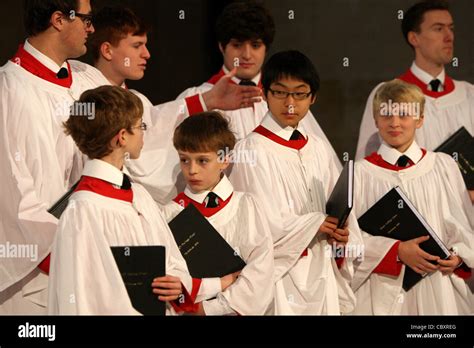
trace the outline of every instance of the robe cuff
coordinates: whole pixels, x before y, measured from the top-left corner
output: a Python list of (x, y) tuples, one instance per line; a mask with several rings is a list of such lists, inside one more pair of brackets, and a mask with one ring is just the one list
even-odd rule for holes
[(189, 116), (206, 111), (207, 111), (207, 108), (205, 104), (201, 94), (197, 94), (190, 97), (185, 98), (186, 105), (187, 107)]
[(48, 275), (49, 275), (50, 265), (50, 258), (51, 254), (48, 254), (48, 255), (38, 266), (42, 271)]
[(400, 242), (401, 241), (397, 241), (390, 249), (382, 260), (373, 271), (373, 273), (379, 273), (394, 276), (399, 276), (402, 268), (403, 264), (402, 262), (398, 260), (398, 250)]
[(193, 313), (197, 312), (199, 308), (199, 304), (195, 302), (201, 283), (201, 279), (196, 278), (192, 278), (192, 289), (190, 295), (182, 283), (183, 294), (179, 298), (175, 300), (170, 302), (171, 305), (177, 313), (181, 313), (185, 312), (189, 313)]
[(221, 295), (216, 298), (208, 301), (203, 302), (203, 309), (207, 317), (208, 316), (213, 316), (235, 315), (237, 314), (230, 306), (227, 300), (224, 296)]
[(195, 302), (201, 302), (215, 297), (222, 291), (222, 287), (221, 280), (218, 276), (214, 278), (203, 278), (198, 292), (196, 296)]
[(464, 263), (456, 269), (454, 270), (454, 274), (455, 274), (459, 277), (466, 280), (467, 279), (469, 279), (472, 275), (472, 270)]

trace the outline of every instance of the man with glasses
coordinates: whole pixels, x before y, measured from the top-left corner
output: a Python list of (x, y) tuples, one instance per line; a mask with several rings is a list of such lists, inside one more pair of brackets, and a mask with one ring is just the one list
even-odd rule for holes
[[(86, 40), (94, 30), (91, 20), (90, 0), (26, 0), (24, 9), (27, 38), (10, 61), (0, 69), (0, 162), (0, 210), (1, 214), (0, 237), (0, 314), (46, 314), (48, 271), (47, 261), (42, 262), (49, 253), (58, 220), (46, 210), (77, 180), (82, 169), (82, 158), (72, 140), (64, 134), (62, 124), (68, 118), (70, 104), (85, 90), (93, 87), (77, 76), (75, 66), (66, 60), (79, 57), (86, 53)], [(93, 117), (92, 108), (84, 108), (84, 117)]]

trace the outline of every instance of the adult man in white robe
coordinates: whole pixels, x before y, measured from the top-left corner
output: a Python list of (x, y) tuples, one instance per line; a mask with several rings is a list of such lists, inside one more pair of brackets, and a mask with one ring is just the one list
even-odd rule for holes
[[(399, 78), (406, 82), (414, 84), (421, 88), (426, 98), (426, 106), (425, 110), (426, 120), (424, 127), (417, 132), (416, 140), (419, 145), (429, 150), (433, 150), (461, 127), (464, 126), (474, 136), (474, 86), (467, 82), (454, 80), (447, 76), (444, 66), (452, 62), (454, 42), (453, 21), (447, 2), (435, 0), (417, 3), (405, 12), (402, 24), (402, 30), (406, 41), (414, 50), (415, 58), (410, 68), (403, 74)], [(356, 155), (356, 159), (360, 159), (377, 150), (381, 143), (373, 118), (372, 101), (379, 84), (374, 89), (369, 96), (361, 123)], [(474, 203), (474, 191), (470, 191), (471, 199)]]
[[(227, 83), (236, 72), (227, 75), (216, 87), (205, 91), (199, 91), (175, 101), (153, 106), (147, 97), (135, 90), (131, 90), (142, 100), (145, 107), (144, 120), (150, 126), (145, 136), (145, 145), (140, 159), (127, 161), (127, 168), (134, 180), (144, 185), (156, 201), (162, 204), (169, 202), (176, 194), (184, 189), (184, 181), (178, 176), (179, 170), (179, 161), (171, 139), (175, 128), (185, 117), (207, 109), (234, 109), (243, 106), (252, 106), (252, 96), (259, 96), (260, 90), (254, 87), (240, 86)], [(82, 65), (81, 76), (88, 81), (96, 86), (106, 85), (110, 84), (126, 88), (126, 80), (139, 80), (143, 78), (150, 55), (146, 45), (148, 40), (147, 33), (148, 28), (144, 22), (129, 9), (121, 6), (102, 8), (94, 17), (95, 32), (90, 39), (90, 44), (94, 59), (94, 67), (83, 63), (76, 63)]]
[[(197, 93), (203, 93), (210, 90), (224, 76), (237, 66), (237, 74), (231, 79), (231, 83), (239, 85), (251, 85), (261, 87), (261, 69), (266, 55), (274, 39), (275, 29), (273, 18), (267, 9), (254, 1), (246, 1), (244, 2), (235, 2), (228, 5), (219, 16), (216, 25), (216, 32), (219, 49), (223, 57), (223, 65), (220, 71), (200, 86), (188, 88), (178, 96), (178, 99), (188, 97)], [(268, 110), (267, 104), (263, 100), (253, 106), (240, 108), (232, 111), (225, 111), (225, 115), (230, 119), (231, 127), (238, 140), (243, 139), (255, 129), (261, 122)], [(320, 138), (330, 144), (325, 134), (310, 111), (308, 116), (303, 119), (300, 126), (308, 133)], [(340, 162), (334, 150), (330, 145), (331, 154), (335, 157), (335, 164), (340, 168)]]
[(68, 118), (70, 106), (83, 90), (90, 88), (85, 82), (78, 79), (73, 66), (67, 63), (67, 59), (79, 57), (86, 52), (86, 39), (94, 31), (89, 14), (91, 10), (89, 0), (64, 0), (58, 1), (44, 0), (28, 0), (25, 7), (25, 22), (28, 38), (12, 59), (0, 71), (0, 96), (1, 100), (0, 115), (0, 153), (2, 165), (0, 169), (0, 210), (1, 214), (0, 243), (5, 251), (27, 247), (34, 251), (34, 255), (1, 255), (0, 260), (0, 314), (44, 314), (47, 300), (47, 275), (37, 267), (48, 254), (56, 230), (57, 220), (46, 211), (78, 178), (82, 165), (82, 159), (71, 139), (63, 135), (62, 122)]
[[(297, 51), (279, 52), (271, 57), (263, 69), (263, 82), (264, 94), (270, 110), (256, 130), (236, 145), (234, 155), (242, 159), (242, 154), (254, 153), (255, 161), (235, 161), (229, 178), (236, 189), (254, 194), (262, 206), (270, 224), (274, 246), (276, 292), (273, 310), (274, 314), (294, 314), (298, 315), (331, 314), (337, 315), (353, 311), (355, 299), (348, 283), (352, 276), (352, 261), (360, 255), (357, 251), (362, 251), (362, 241), (355, 217), (351, 214), (345, 227), (337, 229), (337, 220), (325, 215), (326, 202), (340, 174), (329, 146), (324, 140), (308, 133), (299, 126), (301, 120), (308, 115), (309, 106), (314, 103), (319, 86), (319, 77), (313, 65), (306, 56)], [(337, 260), (332, 248), (333, 243), (345, 244), (345, 257)]]
[[(394, 80), (382, 85), (375, 95), (373, 107), (378, 111), (389, 99), (396, 103), (411, 102), (420, 103), (420, 114), (401, 114), (395, 110), (390, 114), (373, 113), (383, 142), (379, 149), (364, 159), (356, 162), (354, 183), (355, 213), (358, 218), (395, 186), (399, 186), (440, 239), (452, 253), (449, 259), (441, 260), (437, 256), (428, 254), (417, 245), (427, 240), (427, 236), (400, 242), (395, 239), (371, 235), (363, 231), (366, 252), (363, 261), (357, 264), (352, 286), (356, 294), (357, 304), (354, 314), (369, 314), (382, 315), (393, 314), (416, 315), (453, 315), (474, 313), (474, 295), (467, 282), (472, 279), (472, 269), (474, 265), (474, 210), (468, 196), (460, 171), (452, 158), (444, 153), (435, 153), (419, 147), (415, 140), (415, 131), (419, 131), (423, 124), (424, 97), (420, 89), (399, 80)], [(404, 273), (408, 266), (418, 273), (427, 275), (408, 291), (402, 289)]]

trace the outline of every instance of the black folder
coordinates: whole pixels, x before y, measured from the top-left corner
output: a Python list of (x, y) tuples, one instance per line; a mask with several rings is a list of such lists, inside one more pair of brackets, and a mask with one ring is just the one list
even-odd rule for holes
[(240, 270), (244, 268), (246, 264), (236, 252), (197, 209), (193, 204), (190, 204), (172, 220), (169, 225), (179, 249), (187, 264), (190, 273), (193, 278), (203, 278), (222, 277), (226, 275)]
[(47, 211), (54, 216), (58, 219), (59, 219), (66, 208), (69, 201), (70, 196), (72, 195), (74, 191), (77, 187), (79, 183), (79, 180), (51, 207)]
[[(430, 254), (438, 256), (443, 259), (449, 258), (450, 253), (445, 245), (404, 193), (401, 188), (397, 186), (391, 190), (379, 200), (366, 212), (357, 220), (361, 229), (370, 234), (376, 236), (382, 236), (398, 240), (405, 241), (427, 235), (431, 236), (428, 240), (420, 244), (420, 248)], [(406, 267), (403, 282), (403, 287), (406, 292), (413, 287), (416, 283), (422, 279), (422, 276), (414, 271), (410, 267)]]
[(463, 127), (462, 127), (434, 150), (437, 152), (443, 152), (453, 157), (456, 161), (460, 170), (466, 185), (469, 190), (474, 190), (474, 139), (470, 133)]
[(350, 160), (345, 163), (344, 167), (332, 192), (326, 204), (326, 213), (330, 216), (338, 219), (338, 228), (343, 227), (352, 209), (353, 203), (354, 174), (354, 164), (353, 160)]
[(137, 311), (144, 315), (151, 315), (158, 316), (165, 315), (166, 311), (166, 306), (165, 302), (159, 300), (157, 295), (152, 292), (152, 283), (154, 278), (166, 275), (165, 258), (165, 246), (117, 246), (111, 248), (115, 260), (121, 274), (133, 306)]

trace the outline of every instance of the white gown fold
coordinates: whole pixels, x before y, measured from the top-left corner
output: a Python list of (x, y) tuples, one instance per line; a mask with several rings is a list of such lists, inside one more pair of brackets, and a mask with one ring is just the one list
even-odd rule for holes
[[(445, 154), (428, 151), (423, 159), (415, 165), (399, 172), (379, 167), (365, 160), (356, 162), (355, 173), (354, 212), (358, 218), (369, 209), (374, 203), (395, 186), (400, 186), (407, 196), (448, 248), (454, 248), (467, 266), (474, 268), (474, 211), (458, 167), (451, 157)], [(364, 232), (365, 254), (364, 260), (356, 265), (352, 288), (356, 291), (357, 305), (354, 314), (423, 314), (427, 315), (446, 314), (474, 314), (474, 297), (465, 280), (456, 275), (444, 276), (438, 271), (426, 277), (406, 293), (402, 288), (402, 283), (405, 265), (398, 277), (372, 273), (396, 240), (382, 237), (374, 237)]]
[[(73, 101), (79, 97), (82, 91), (91, 87), (86, 82), (80, 79), (71, 65), (73, 82), (70, 89), (51, 83), (36, 76), (10, 61), (2, 67), (0, 74), (0, 159), (2, 163), (0, 167), (0, 209), (1, 213), (0, 234), (0, 245), (8, 244), (18, 246), (31, 246), (37, 250), (36, 257), (0, 257), (0, 314), (28, 314), (31, 309), (21, 298), (25, 298), (41, 306), (46, 306), (46, 295), (47, 277), (36, 269), (39, 263), (48, 255), (56, 229), (57, 219), (45, 211), (79, 178), (82, 168), (82, 156), (70, 137), (63, 133), (62, 123), (69, 117), (69, 108)], [(18, 283), (33, 272), (36, 274), (26, 282)], [(16, 299), (20, 300), (9, 308), (8, 302)], [(15, 284), (16, 289), (14, 293), (8, 288)]]

